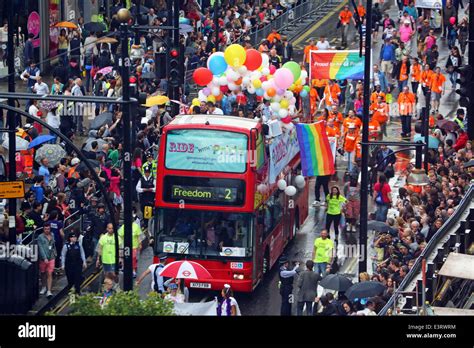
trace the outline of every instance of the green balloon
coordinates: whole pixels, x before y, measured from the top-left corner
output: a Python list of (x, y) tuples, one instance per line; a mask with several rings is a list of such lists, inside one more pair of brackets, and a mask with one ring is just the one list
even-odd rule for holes
[(283, 68), (285, 68), (289, 69), (292, 73), (294, 77), (294, 81), (297, 81), (300, 77), (301, 73), (301, 69), (298, 63), (297, 63), (293, 61), (289, 61), (283, 65)]
[(306, 85), (303, 87), (303, 91), (304, 90), (308, 92), (310, 92), (310, 87)]

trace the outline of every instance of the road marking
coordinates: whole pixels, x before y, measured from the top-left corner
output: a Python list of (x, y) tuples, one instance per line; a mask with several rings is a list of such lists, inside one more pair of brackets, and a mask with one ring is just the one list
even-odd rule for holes
[(200, 300), (200, 303), (202, 303), (206, 302), (209, 298), (209, 296), (205, 296), (204, 298)]
[(331, 43), (335, 43), (338, 39), (339, 38), (334, 38), (329, 42)]
[(347, 1), (344, 1), (340, 4), (330, 12), (324, 16), (321, 20), (316, 23), (301, 36), (298, 38), (293, 42), (293, 46), (294, 46), (301, 42), (305, 39), (317, 29), (322, 25), (331, 17), (345, 6), (346, 2)]

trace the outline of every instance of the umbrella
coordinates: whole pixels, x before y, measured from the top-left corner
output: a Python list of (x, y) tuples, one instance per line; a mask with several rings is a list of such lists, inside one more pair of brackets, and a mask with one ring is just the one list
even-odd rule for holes
[(345, 291), (353, 285), (352, 281), (346, 277), (338, 274), (330, 274), (326, 276), (325, 276), (319, 284), (324, 288), (327, 289), (335, 290), (340, 291)]
[(438, 121), (437, 120), (436, 126), (441, 129), (450, 132), (452, 132), (458, 129), (459, 129), (459, 125), (456, 123), (447, 119), (443, 119)]
[(106, 29), (105, 25), (99, 22), (90, 22), (85, 24), (84, 25), (84, 29), (90, 32), (102, 32), (106, 30)]
[[(140, 4), (139, 10), (139, 14), (144, 14), (148, 12), (149, 10), (149, 8), (145, 6), (141, 5)], [(130, 11), (133, 17), (135, 15), (136, 7), (136, 5), (133, 5), (130, 10)]]
[(105, 112), (101, 114), (100, 114), (94, 118), (90, 125), (90, 129), (98, 129), (104, 125), (107, 124), (111, 125), (113, 122), (112, 117), (113, 119), (113, 114), (110, 112)]
[(464, 168), (466, 168), (474, 166), (474, 159), (471, 159), (471, 160), (467, 162), (464, 164)]
[(180, 34), (182, 34), (189, 33), (194, 31), (194, 29), (191, 25), (187, 24), (179, 24), (179, 30)]
[(213, 277), (210, 274), (203, 266), (196, 262), (183, 260), (184, 261), (176, 261), (172, 262), (164, 267), (160, 273), (160, 276), (166, 277), (188, 279), (208, 279)]
[(104, 144), (108, 143), (104, 140), (100, 138), (89, 138), (88, 140), (87, 138), (86, 144), (83, 149), (83, 150), (87, 151), (91, 151), (92, 148), (91, 145), (93, 141), (97, 141), (99, 148), (101, 148), (103, 144)]
[[(85, 162), (80, 162), (76, 169), (79, 173), (80, 172), (84, 170), (88, 170), (88, 168)], [(88, 163), (94, 168), (100, 168), (100, 162), (96, 160), (88, 159)]]
[(385, 290), (385, 286), (382, 283), (373, 281), (366, 281), (364, 282), (360, 282), (353, 285), (345, 292), (345, 294), (349, 300), (353, 300), (356, 298), (364, 298), (376, 296), (381, 294)]
[(146, 104), (144, 104), (144, 106), (149, 107), (157, 105), (162, 105), (167, 103), (170, 101), (168, 97), (162, 95), (159, 95), (150, 97), (146, 100)]
[(56, 101), (52, 101), (45, 100), (41, 101), (40, 102), (40, 108), (44, 110), (49, 112), (50, 111), (59, 106), (60, 103)]
[(37, 163), (41, 163), (41, 159), (47, 158), (49, 162), (48, 166), (51, 168), (60, 163), (61, 159), (67, 155), (65, 150), (58, 144), (46, 144), (39, 148), (36, 152), (35, 159)]
[(63, 21), (61, 22), (56, 23), (53, 27), (61, 28), (76, 29), (79, 27), (75, 24), (71, 22), (65, 21)]
[(369, 220), (367, 224), (368, 229), (371, 230), (378, 232), (385, 233), (391, 233), (395, 232), (396, 234), (397, 230), (396, 229), (390, 226), (383, 222), (375, 220)]
[(28, 147), (28, 149), (30, 149), (42, 144), (43, 144), (52, 140), (56, 138), (55, 137), (51, 135), (40, 135), (31, 141)]
[[(16, 150), (18, 151), (27, 150), (28, 148), (29, 142), (26, 140), (18, 136), (16, 136), (16, 141), (15, 139), (16, 146)], [(9, 139), (8, 134), (6, 134), (3, 142), (2, 145), (5, 149), (9, 149)]]
[(97, 71), (97, 73), (102, 73), (100, 74), (106, 75), (112, 72), (113, 71), (113, 67), (112, 66), (108, 66), (106, 67), (105, 67)]
[(105, 36), (106, 37), (102, 37), (97, 40), (97, 43), (108, 43), (113, 44), (118, 43), (118, 40), (114, 38)]

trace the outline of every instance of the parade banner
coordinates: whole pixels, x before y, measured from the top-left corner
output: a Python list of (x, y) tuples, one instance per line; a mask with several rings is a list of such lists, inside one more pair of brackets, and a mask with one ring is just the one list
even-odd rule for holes
[(417, 5), (414, 5), (418, 8), (439, 9), (441, 9), (443, 5), (442, 1), (438, 0), (417, 0), (415, 4)]
[(310, 52), (310, 76), (311, 80), (316, 79), (323, 79), (342, 80), (346, 79), (353, 80), (362, 80), (364, 77), (364, 56), (360, 57), (358, 50), (317, 50)]
[(299, 151), (298, 141), (295, 128), (291, 129), (291, 130), (284, 133), (273, 139), (273, 142), (269, 145), (270, 155), (270, 172), (269, 183), (271, 184), (275, 183), (278, 176), (284, 168)]

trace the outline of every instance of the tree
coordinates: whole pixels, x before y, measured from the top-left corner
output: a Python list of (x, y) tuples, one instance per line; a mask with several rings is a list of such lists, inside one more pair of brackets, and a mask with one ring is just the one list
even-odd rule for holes
[(118, 292), (111, 296), (109, 300), (105, 306), (101, 307), (99, 301), (97, 294), (90, 293), (76, 298), (75, 302), (71, 305), (71, 315), (80, 316), (170, 316), (174, 315), (173, 302), (163, 300), (156, 292), (150, 292), (145, 300), (140, 300), (139, 294), (135, 291), (128, 292)]

